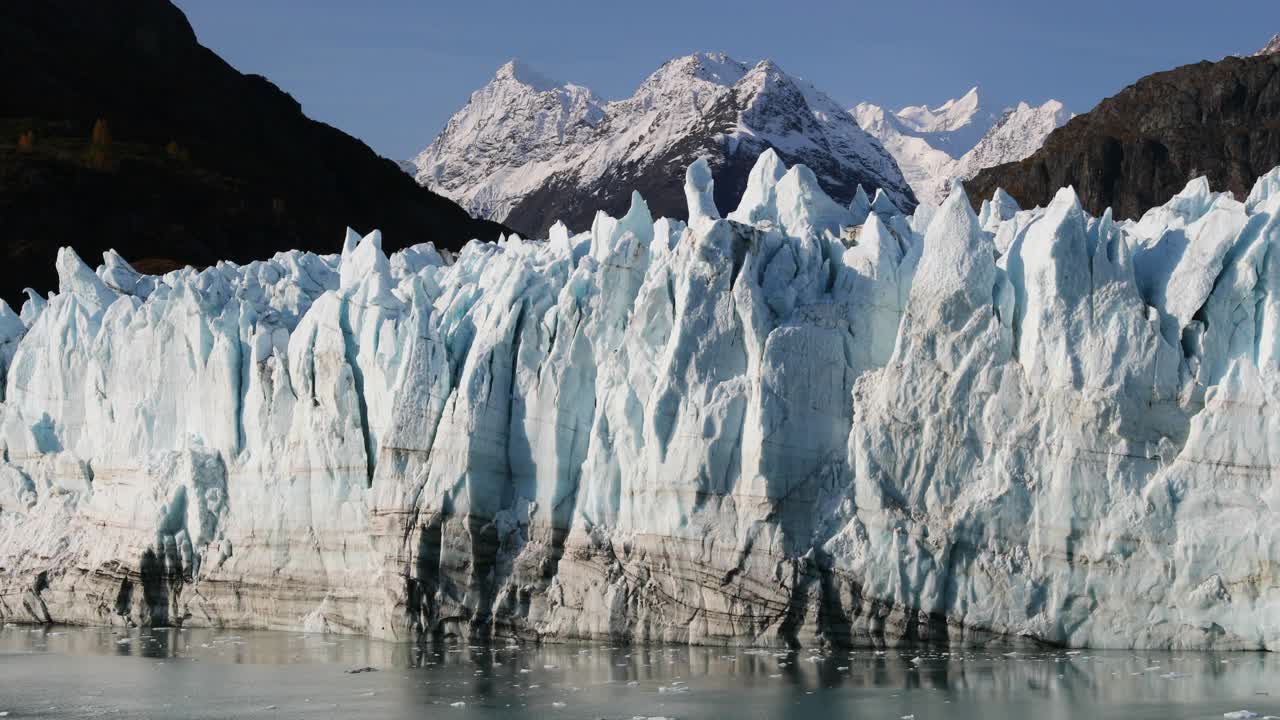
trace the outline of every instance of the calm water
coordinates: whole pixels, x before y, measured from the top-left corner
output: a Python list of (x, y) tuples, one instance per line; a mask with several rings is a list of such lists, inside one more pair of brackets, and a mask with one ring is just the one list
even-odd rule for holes
[(751, 651), (698, 648), (633, 648), (587, 645), (418, 647), (357, 638), (272, 632), (159, 629), (43, 628), (7, 626), (0, 630), (0, 712), (6, 717), (241, 718), (654, 718), (861, 718), (914, 719), (1215, 718), (1240, 710), (1280, 716), (1280, 658), (1270, 654), (1022, 651), (855, 651), (838, 653)]

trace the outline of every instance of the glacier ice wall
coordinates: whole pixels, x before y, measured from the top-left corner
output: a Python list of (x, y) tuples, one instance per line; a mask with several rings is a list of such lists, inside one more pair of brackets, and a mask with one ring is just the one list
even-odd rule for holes
[(766, 152), (752, 172), (742, 207), (719, 219), (704, 163), (692, 165), (686, 185), (691, 224), (653, 218), (639, 195), (622, 219), (599, 214), (589, 232), (467, 246), (454, 261), (423, 245), (386, 257), (377, 234), (347, 236), (340, 255), (281, 254), (268, 261), (142, 277), (112, 252), (95, 273), (68, 249), (58, 255), (59, 292), (0, 312), (0, 451), (0, 616), (7, 620), (244, 626), (356, 632), (399, 638), (420, 634), (752, 644), (966, 642), (1007, 635), (1093, 647), (1280, 648), (1280, 168), (1262, 180), (1243, 204), (1200, 181), (1135, 223), (1088, 217), (1068, 188), (1048, 208), (1022, 211), (1002, 192), (975, 214), (958, 187), (944, 204), (903, 218), (884, 197), (836, 205), (805, 166), (787, 168)]

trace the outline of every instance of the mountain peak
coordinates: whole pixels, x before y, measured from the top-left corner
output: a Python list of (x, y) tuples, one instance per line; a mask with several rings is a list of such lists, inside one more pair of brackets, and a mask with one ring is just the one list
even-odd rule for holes
[(904, 107), (895, 114), (910, 129), (916, 132), (948, 132), (957, 130), (972, 122), (980, 107), (979, 87), (974, 86), (959, 98), (950, 99), (936, 108), (931, 108), (925, 105)]
[(951, 178), (967, 178), (988, 166), (1022, 159), (1037, 149), (1049, 133), (1072, 117), (1060, 101), (1050, 100), (1038, 106), (1022, 101), (997, 116), (982, 109), (978, 88), (974, 87), (962, 95), (935, 108), (910, 106), (895, 114), (871, 103), (861, 103), (850, 111), (862, 127), (881, 142), (897, 162), (918, 198), (929, 203), (939, 203), (949, 191)]
[(499, 81), (506, 80), (512, 80), (540, 92), (545, 92), (559, 88), (562, 84), (552, 80), (517, 58), (513, 58), (499, 68), (495, 74), (495, 80)]
[(663, 65), (652, 77), (666, 77), (674, 75), (688, 76), (727, 87), (731, 86), (743, 77), (749, 69), (746, 63), (741, 62), (723, 53), (713, 52), (698, 52), (672, 59)]
[(784, 71), (777, 63), (770, 59), (763, 59), (748, 69), (736, 84), (740, 85), (744, 83), (763, 87), (769, 85), (794, 86), (795, 79)]
[(953, 108), (966, 107), (976, 107), (979, 103), (980, 99), (979, 86), (973, 86), (960, 97), (949, 100), (938, 109), (940, 111)]
[[(706, 156), (715, 177), (714, 203), (724, 213), (736, 206), (758, 156), (771, 147), (787, 165), (806, 164), (820, 180), (825, 191), (842, 204), (849, 202), (859, 184), (884, 189), (899, 207), (913, 207), (916, 199), (892, 158), (842, 107), (808, 83), (785, 73), (770, 59), (748, 64), (721, 53), (699, 52), (670, 59), (648, 77), (631, 96), (603, 103), (572, 84), (555, 90), (553, 95), (528, 93), (523, 86), (500, 80), (472, 94), (472, 101), (452, 117), (443, 132), (414, 160), (419, 181), (454, 198), (479, 215), (507, 218), (514, 227), (542, 234), (558, 219), (571, 227), (588, 227), (599, 208), (611, 213), (626, 213), (633, 188), (645, 194), (653, 213), (679, 218), (688, 211), (682, 197), (664, 190), (682, 179), (690, 161)], [(519, 80), (524, 74), (518, 63), (511, 63), (499, 75)]]
[(1269, 42), (1253, 55), (1256, 56), (1254, 57), (1280, 53), (1280, 33), (1278, 33), (1273, 35)]

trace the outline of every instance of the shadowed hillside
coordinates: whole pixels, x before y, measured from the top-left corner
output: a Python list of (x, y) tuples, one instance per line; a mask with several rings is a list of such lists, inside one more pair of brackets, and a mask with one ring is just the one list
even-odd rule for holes
[(380, 157), (361, 141), (305, 116), (294, 99), (261, 76), (241, 74), (199, 43), (183, 12), (165, 0), (42, 0), (0, 4), (0, 71), (5, 79), (0, 97), (0, 294), (16, 308), (23, 288), (56, 289), (54, 258), (58, 246), (71, 245), (92, 265), (101, 261), (101, 252), (112, 247), (143, 270), (162, 271), (186, 264), (203, 265), (222, 259), (246, 261), (291, 248), (337, 252), (348, 224), (361, 232), (382, 228), (387, 250), (432, 240), (439, 247), (458, 248), (470, 238), (495, 239), (502, 226), (473, 219), (454, 203), (419, 186), (393, 162)]

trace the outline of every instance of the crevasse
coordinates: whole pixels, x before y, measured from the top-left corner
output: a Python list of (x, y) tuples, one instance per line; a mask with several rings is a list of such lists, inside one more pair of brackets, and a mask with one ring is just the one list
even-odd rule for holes
[(58, 255), (59, 292), (1, 312), (0, 617), (15, 621), (222, 625), (360, 632), (386, 637), (461, 635), (747, 644), (965, 642), (1010, 635), (1075, 646), (1280, 649), (1280, 411), (1280, 168), (1261, 180), (1244, 204), (1199, 182), (1136, 222), (1088, 217), (1069, 188), (1047, 208), (1023, 211), (1002, 191), (976, 215), (961, 189), (906, 218), (883, 196), (842, 207), (823, 194), (812, 172), (765, 152), (751, 175), (741, 208), (719, 219), (704, 163), (688, 170), (689, 223), (653, 218), (639, 195), (622, 219), (598, 214), (589, 233), (554, 226), (547, 241), (472, 242), (454, 259), (422, 245), (386, 257), (378, 234), (348, 235), (340, 255), (281, 254), (268, 261), (142, 277), (112, 252), (95, 273), (68, 249)]

